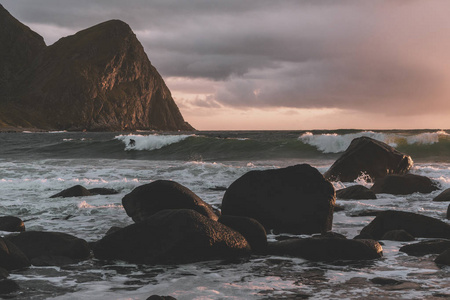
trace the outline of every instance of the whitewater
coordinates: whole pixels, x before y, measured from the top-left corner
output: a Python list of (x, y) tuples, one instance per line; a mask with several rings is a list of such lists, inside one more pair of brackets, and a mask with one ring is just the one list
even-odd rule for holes
[[(279, 168), (306, 162), (324, 173), (356, 137), (367, 136), (382, 141), (411, 156), (415, 163), (411, 173), (428, 176), (439, 184), (440, 189), (430, 194), (414, 194), (405, 196), (381, 195), (375, 200), (335, 201), (345, 209), (334, 214), (333, 231), (352, 238), (375, 217), (357, 215), (368, 210), (398, 210), (414, 212), (444, 220), (449, 202), (432, 202), (433, 198), (450, 186), (450, 130), (336, 130), (332, 131), (225, 131), (185, 133), (127, 132), (84, 133), (80, 132), (16, 133), (0, 133), (0, 215), (13, 215), (23, 219), (27, 230), (56, 231), (72, 234), (89, 242), (96, 242), (113, 226), (123, 227), (133, 223), (122, 207), (121, 199), (136, 187), (160, 179), (173, 180), (189, 188), (206, 202), (219, 209), (225, 188), (248, 171)], [(11, 272), (10, 278), (17, 282), (21, 289), (8, 297), (20, 299), (145, 299), (153, 294), (168, 295), (181, 299), (439, 299), (450, 298), (450, 268), (437, 266), (433, 261), (436, 255), (420, 257), (409, 256), (397, 250), (408, 242), (383, 241), (383, 259), (367, 262), (350, 262), (318, 263), (297, 258), (270, 256), (255, 256), (237, 261), (212, 261), (181, 265), (137, 265), (118, 261), (105, 263), (94, 259), (61, 267), (31, 267), (25, 270)], [(52, 195), (77, 184), (90, 188), (100, 187), (116, 189), (120, 194), (72, 198), (48, 198)], [(394, 279), (403, 282), (393, 286), (383, 286), (372, 283), (371, 279), (378, 277)], [(351, 183), (333, 182), (336, 190), (354, 184), (372, 185), (362, 177)], [(272, 241), (291, 235), (268, 232), (268, 239)]]

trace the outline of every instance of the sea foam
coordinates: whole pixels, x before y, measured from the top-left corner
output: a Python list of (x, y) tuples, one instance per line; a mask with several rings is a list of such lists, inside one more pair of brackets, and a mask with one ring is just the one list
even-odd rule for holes
[[(122, 141), (125, 145), (125, 150), (154, 150), (162, 148), (171, 144), (177, 143), (195, 135), (160, 135), (156, 134), (150, 135), (128, 135), (119, 135), (114, 138)], [(134, 142), (133, 144), (132, 139)]]

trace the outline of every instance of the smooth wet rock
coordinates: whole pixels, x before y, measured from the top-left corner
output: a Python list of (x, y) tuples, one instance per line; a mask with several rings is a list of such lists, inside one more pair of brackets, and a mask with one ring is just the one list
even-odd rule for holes
[(222, 224), (207, 217), (193, 210), (184, 209), (164, 210), (157, 213), (140, 222), (128, 226), (106, 236), (96, 243), (93, 249), (96, 258), (104, 260), (122, 260), (136, 263), (157, 264), (185, 263), (217, 259), (224, 259), (241, 257), (249, 254), (251, 250), (249, 243), (242, 235)]
[(376, 194), (368, 188), (364, 186), (360, 185), (355, 185), (336, 191), (336, 197), (337, 199), (346, 200), (364, 200), (377, 199)]
[(370, 260), (382, 257), (382, 248), (380, 244), (373, 240), (353, 240), (337, 238), (310, 238), (300, 239), (296, 238), (277, 242), (269, 243), (268, 249), (268, 253), (272, 255), (285, 255), (303, 258), (308, 260), (319, 261), (350, 260)]
[(416, 243), (403, 246), (398, 251), (403, 252), (413, 256), (423, 256), (429, 254), (439, 254), (450, 248), (450, 240), (433, 240), (431, 241), (423, 241)]
[(93, 195), (112, 195), (120, 193), (114, 189), (106, 188), (92, 188), (87, 190)]
[(433, 199), (434, 202), (445, 202), (450, 201), (450, 188), (448, 189), (447, 189), (442, 192), (434, 198)]
[(20, 218), (12, 216), (3, 216), (1, 217), (0, 218), (0, 229), (1, 231), (14, 232), (20, 232), (25, 231), (25, 225), (23, 221)]
[(450, 266), (450, 248), (449, 248), (442, 253), (435, 259), (435, 263), (438, 264), (449, 266)]
[(435, 238), (450, 238), (450, 225), (440, 220), (430, 217), (409, 212), (397, 211), (385, 211), (378, 213), (374, 220), (362, 229), (360, 233), (361, 235), (368, 236), (376, 240), (381, 239), (386, 232), (393, 230), (398, 230), (402, 229), (406, 231), (414, 237)]
[[(65, 233), (52, 232), (28, 231), (15, 235), (11, 235), (6, 238), (15, 244), (18, 248), (22, 250), (29, 259), (33, 262), (33, 259), (39, 265), (43, 265), (43, 262), (47, 261), (51, 265), (58, 265), (63, 261), (65, 265), (69, 260), (73, 263), (90, 258), (90, 249), (88, 243), (84, 240)], [(54, 261), (50, 262), (52, 257), (54, 257)], [(60, 257), (68, 258), (64, 260)]]
[(51, 196), (50, 198), (51, 198), (63, 197), (61, 198), (73, 197), (92, 196), (92, 194), (84, 187), (80, 185), (76, 185), (76, 186), (71, 187)]
[(377, 277), (370, 279), (371, 282), (378, 285), (398, 285), (404, 282), (405, 281), (400, 281), (395, 279), (382, 277)]
[(430, 193), (438, 189), (437, 184), (427, 177), (413, 174), (407, 174), (403, 175), (389, 175), (383, 178), (377, 179), (371, 189), (374, 193), (379, 194), (383, 193), (387, 194), (398, 195), (406, 195), (418, 192), (419, 193)]
[(171, 296), (165, 296), (153, 295), (149, 297), (145, 300), (177, 300), (177, 299)]
[(14, 270), (21, 269), (30, 266), (30, 263), (28, 258), (15, 244), (8, 240), (0, 237), (0, 267), (9, 271)]
[(324, 232), (331, 230), (333, 217), (333, 211), (335, 203), (335, 194), (333, 185), (323, 178), (322, 174), (317, 169), (305, 164), (278, 169), (248, 172), (231, 184), (225, 193), (222, 203), (222, 215), (229, 215), (244, 216), (256, 219), (267, 229), (273, 229), (279, 232), (286, 232), (299, 234), (303, 233), (308, 234)]
[(264, 253), (267, 248), (267, 237), (266, 232), (263, 226), (259, 222), (254, 219), (246, 217), (236, 216), (230, 216), (224, 215), (219, 218), (218, 222), (219, 222), (236, 231), (243, 235), (250, 245), (253, 252), (260, 253)]
[(163, 180), (158, 180), (151, 183), (140, 186), (136, 188), (130, 193), (124, 196), (122, 202), (127, 215), (131, 217), (136, 223), (144, 220), (148, 217), (162, 210), (169, 209), (192, 209), (209, 218), (217, 222), (218, 217), (214, 212), (212, 207), (201, 199), (189, 189), (178, 183), (173, 181)]
[(413, 236), (406, 231), (402, 229), (398, 230), (392, 230), (387, 232), (382, 236), (381, 240), (401, 241), (411, 241), (415, 240), (414, 236)]
[(324, 175), (328, 179), (334, 181), (352, 182), (363, 174), (369, 175), (372, 180), (383, 177), (389, 174), (404, 174), (408, 172), (414, 164), (411, 157), (398, 151), (392, 147), (384, 143), (368, 137), (361, 137), (353, 140), (349, 146)]

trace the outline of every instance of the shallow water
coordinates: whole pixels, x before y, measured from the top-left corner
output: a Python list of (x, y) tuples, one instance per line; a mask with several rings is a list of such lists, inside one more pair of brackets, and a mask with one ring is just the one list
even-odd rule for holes
[[(282, 138), (273, 133), (224, 133), (195, 134), (202, 137), (164, 138), (168, 143), (159, 148), (152, 148), (145, 136), (150, 133), (141, 133), (146, 146), (140, 150), (128, 149), (128, 141), (118, 137), (130, 135), (108, 133), (0, 134), (0, 214), (18, 216), (24, 220), (27, 230), (59, 231), (75, 235), (90, 242), (100, 239), (111, 226), (125, 226), (133, 223), (122, 208), (121, 199), (135, 187), (159, 179), (173, 180), (183, 184), (216, 208), (220, 207), (224, 192), (210, 189), (216, 187), (225, 187), (250, 170), (283, 167), (299, 163), (309, 163), (324, 173), (338, 155), (324, 153), (298, 139), (304, 132), (284, 132)], [(256, 256), (236, 261), (214, 261), (172, 266), (147, 266), (116, 262), (107, 264), (94, 259), (63, 267), (35, 267), (12, 273), (10, 277), (20, 285), (20, 291), (7, 297), (22, 299), (145, 299), (152, 294), (169, 295), (181, 299), (434, 299), (450, 298), (450, 267), (437, 267), (433, 261), (436, 255), (421, 257), (408, 256), (397, 251), (405, 242), (383, 241), (384, 258), (368, 262), (348, 262), (318, 263), (296, 258), (269, 256)], [(352, 239), (374, 217), (351, 217), (361, 211), (390, 209), (416, 212), (443, 220), (449, 203), (430, 201), (444, 189), (450, 187), (450, 165), (444, 156), (438, 160), (434, 157), (428, 161), (422, 157), (411, 172), (428, 176), (440, 183), (441, 190), (427, 195), (415, 194), (404, 196), (380, 195), (377, 200), (352, 201), (336, 201), (346, 210), (334, 213), (333, 230)], [(88, 188), (100, 187), (113, 188), (120, 192), (116, 195), (69, 198), (48, 198), (54, 194), (79, 183)], [(397, 285), (380, 286), (369, 281), (376, 277), (384, 277), (403, 281)], [(236, 159), (250, 140), (273, 154), (269, 158), (258, 149), (248, 148), (242, 159)], [(206, 143), (215, 146), (227, 148), (219, 153), (204, 148)], [(350, 184), (335, 182), (336, 189)], [(295, 154), (295, 149), (308, 149), (305, 153)], [(269, 232), (269, 240), (275, 240), (277, 235)], [(371, 186), (361, 178), (358, 183)], [(292, 145), (298, 143), (302, 145), (293, 150)], [(137, 146), (142, 143), (136, 138)]]

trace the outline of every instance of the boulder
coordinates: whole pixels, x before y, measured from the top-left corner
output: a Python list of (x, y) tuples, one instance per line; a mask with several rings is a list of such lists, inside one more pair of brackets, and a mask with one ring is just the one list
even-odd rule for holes
[(319, 261), (350, 260), (370, 260), (382, 257), (382, 248), (380, 244), (373, 240), (353, 240), (338, 238), (310, 238), (300, 239), (297, 238), (293, 239), (289, 239), (268, 244), (268, 253), (272, 255), (285, 255), (303, 258), (308, 260)]
[(224, 215), (219, 218), (218, 222), (219, 222), (243, 235), (250, 245), (253, 252), (260, 253), (265, 253), (267, 246), (267, 237), (266, 232), (263, 226), (259, 222), (254, 219), (246, 217), (236, 216), (232, 216)]
[(439, 254), (450, 248), (450, 240), (433, 240), (431, 241), (423, 241), (416, 243), (403, 246), (398, 251), (403, 252), (413, 256), (421, 256), (429, 254)]
[(113, 189), (107, 188), (92, 188), (87, 190), (92, 194), (90, 195), (109, 195), (118, 194), (119, 192)]
[(61, 197), (65, 198), (68, 197), (77, 197), (88, 196), (92, 196), (92, 194), (84, 187), (80, 185), (76, 185), (76, 186), (71, 187), (51, 196), (50, 198), (54, 198)]
[(369, 236), (374, 239), (378, 240), (382, 238), (385, 233), (392, 230), (398, 230), (402, 229), (406, 231), (414, 237), (435, 238), (450, 238), (450, 225), (437, 219), (430, 217), (409, 212), (397, 211), (384, 211), (379, 213), (378, 213), (374, 220), (361, 230), (360, 234), (364, 236)]
[(84, 240), (65, 233), (53, 232), (26, 231), (16, 235), (11, 235), (6, 238), (15, 244), (20, 249), (21, 249), (30, 260), (32, 264), (39, 265), (58, 265), (71, 263), (75, 263), (79, 261), (84, 260), (90, 257), (90, 249), (88, 243)]
[(308, 234), (324, 232), (331, 230), (335, 200), (335, 193), (333, 185), (323, 178), (322, 174), (317, 169), (305, 164), (278, 169), (248, 172), (231, 184), (225, 193), (222, 203), (222, 215), (244, 216), (256, 219), (267, 229), (273, 229), (278, 231), (299, 234)]
[(336, 197), (337, 199), (346, 200), (350, 200), (348, 199), (355, 200), (377, 199), (376, 194), (372, 191), (364, 186), (360, 185), (355, 185), (336, 191)]
[(387, 232), (383, 235), (381, 239), (383, 240), (400, 241), (411, 241), (415, 240), (414, 236), (413, 236), (406, 231), (402, 229), (398, 230), (392, 230)]
[(21, 269), (30, 266), (30, 263), (26, 255), (15, 245), (11, 242), (6, 239), (0, 237), (0, 267), (7, 270), (12, 270)]
[(445, 202), (450, 201), (450, 188), (449, 188), (440, 193), (439, 195), (434, 198), (433, 197), (433, 201), (438, 202)]
[(403, 175), (389, 175), (382, 178), (376, 179), (374, 184), (371, 189), (375, 194), (383, 193), (397, 195), (406, 195), (418, 192), (421, 193), (430, 193), (438, 189), (437, 184), (427, 177), (418, 175), (410, 174)]
[(0, 218), (0, 229), (1, 231), (14, 232), (20, 232), (25, 231), (25, 225), (23, 221), (20, 218), (12, 216), (3, 216), (1, 217)]
[(439, 255), (438, 256), (435, 260), (436, 265), (437, 264), (440, 264), (450, 266), (450, 248), (449, 248)]
[(212, 207), (201, 199), (189, 189), (178, 183), (173, 181), (163, 180), (158, 180), (151, 183), (140, 186), (136, 188), (130, 193), (124, 196), (122, 200), (123, 205), (126, 212), (135, 222), (139, 222), (156, 213), (162, 210), (169, 209), (191, 209), (217, 222), (218, 217), (214, 212)]
[(335, 181), (352, 182), (362, 175), (368, 175), (372, 180), (383, 177), (389, 174), (404, 174), (408, 172), (414, 164), (411, 157), (396, 150), (392, 147), (384, 143), (368, 137), (361, 137), (353, 140), (349, 146), (324, 175), (327, 179)]
[(135, 263), (158, 264), (175, 264), (209, 260), (234, 258), (249, 254), (251, 250), (250, 246), (243, 236), (230, 228), (193, 210), (187, 209), (178, 209), (176, 210), (164, 210), (157, 213), (140, 222), (128, 226), (105, 236), (94, 245), (93, 249), (95, 258), (106, 260), (122, 260)]

